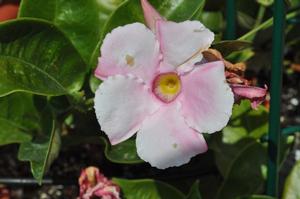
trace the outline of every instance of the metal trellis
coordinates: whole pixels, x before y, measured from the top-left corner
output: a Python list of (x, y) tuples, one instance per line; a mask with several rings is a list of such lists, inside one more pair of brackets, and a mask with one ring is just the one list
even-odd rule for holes
[[(274, 20), (272, 44), (272, 56), (271, 79), (270, 94), (271, 98), (270, 103), (269, 126), (268, 139), (268, 163), (267, 184), (267, 188), (266, 193), (270, 196), (278, 197), (279, 161), (281, 137), (295, 132), (299, 130), (299, 126), (292, 127), (285, 129), (281, 132), (280, 121), (280, 114), (282, 79), (284, 36), (286, 15), (285, 0), (275, 0), (273, 6), (273, 20)], [(225, 35), (226, 39), (235, 39), (235, 35), (236, 27), (235, 23), (236, 19), (236, 9), (235, 0), (226, 0), (226, 15), (227, 25)]]

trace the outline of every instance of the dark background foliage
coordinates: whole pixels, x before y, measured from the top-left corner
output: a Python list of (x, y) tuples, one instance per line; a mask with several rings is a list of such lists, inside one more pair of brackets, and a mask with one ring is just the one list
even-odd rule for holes
[[(139, 0), (86, 0), (68, 1), (22, 0), (19, 10), (18, 19), (0, 23), (0, 157), (0, 182), (4, 181), (14, 198), (75, 198), (78, 193), (77, 180), (81, 169), (91, 165), (99, 167), (105, 175), (112, 178), (122, 188), (123, 198), (168, 199), (185, 198), (190, 199), (211, 198), (222, 199), (271, 199), (265, 195), (267, 148), (265, 140), (268, 126), (268, 102), (253, 111), (248, 101), (242, 101), (240, 105), (235, 105), (231, 121), (223, 131), (206, 137), (209, 147), (209, 151), (192, 159), (190, 163), (181, 167), (162, 170), (152, 168), (137, 157), (134, 138), (115, 146), (110, 146), (103, 132), (100, 132), (93, 108), (94, 91), (101, 82), (93, 76), (103, 37), (115, 27), (138, 21), (144, 22)], [(232, 63), (243, 62), (247, 64), (246, 77), (261, 86), (265, 84), (269, 85), (269, 79), (272, 42), (272, 23), (271, 18), (273, 13), (271, 0), (237, 0), (237, 41), (223, 42), (226, 25), (225, 1), (211, 0), (180, 1), (176, 0), (149, 0), (163, 16), (172, 21), (199, 20), (216, 33), (215, 45)], [(283, 87), (282, 102), (282, 127), (300, 124), (300, 78), (299, 21), (298, 10), (300, 2), (296, 0), (288, 0), (287, 5), (287, 20)], [(284, 199), (298, 198), (300, 163), (296, 163), (296, 157), (299, 141), (297, 135), (287, 135), (282, 143), (281, 172), (281, 192)], [(32, 186), (8, 184), (7, 179), (31, 178), (32, 175), (42, 186)], [(12, 1), (0, 1), (0, 9)]]

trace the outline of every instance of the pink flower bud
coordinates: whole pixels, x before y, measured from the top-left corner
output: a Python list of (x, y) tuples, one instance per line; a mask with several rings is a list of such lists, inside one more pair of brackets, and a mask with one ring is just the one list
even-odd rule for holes
[(120, 188), (115, 184), (111, 181), (106, 178), (99, 170), (98, 168), (94, 167), (88, 167), (82, 171), (80, 176), (79, 178), (80, 194), (78, 198), (79, 199), (90, 199), (96, 197), (98, 197), (102, 199), (120, 199)]

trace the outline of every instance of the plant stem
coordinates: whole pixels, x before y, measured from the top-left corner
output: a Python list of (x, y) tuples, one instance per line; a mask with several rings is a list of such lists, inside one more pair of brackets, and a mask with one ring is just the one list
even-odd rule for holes
[(265, 14), (266, 7), (262, 5), (260, 5), (256, 20), (254, 26), (254, 28), (258, 27), (262, 22), (263, 18)]
[[(237, 39), (240, 40), (249, 41), (251, 39), (252, 35), (261, 30), (268, 28), (273, 25), (273, 18), (271, 18), (267, 20), (261, 24), (244, 35)], [(286, 16), (286, 20), (290, 19), (296, 16), (297, 16), (298, 12), (296, 11), (295, 11), (288, 13)]]

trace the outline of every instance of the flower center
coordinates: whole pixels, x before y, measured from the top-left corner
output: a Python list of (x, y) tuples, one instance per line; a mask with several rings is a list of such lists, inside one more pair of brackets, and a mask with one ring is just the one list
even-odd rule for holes
[(156, 97), (162, 101), (168, 103), (173, 101), (179, 94), (181, 90), (181, 84), (180, 77), (175, 73), (171, 72), (169, 73), (165, 73), (157, 75), (153, 82), (153, 86), (152, 90)]

